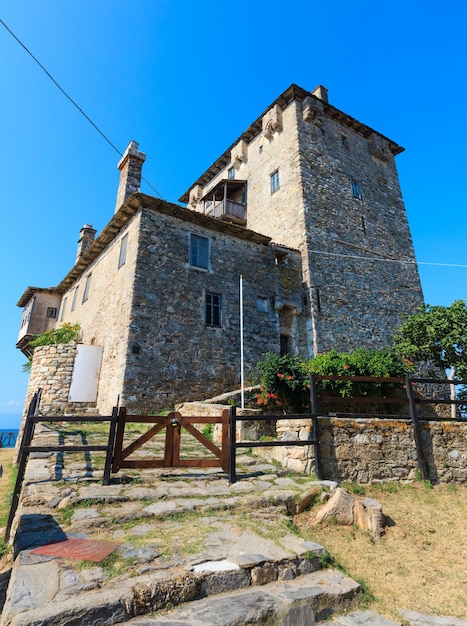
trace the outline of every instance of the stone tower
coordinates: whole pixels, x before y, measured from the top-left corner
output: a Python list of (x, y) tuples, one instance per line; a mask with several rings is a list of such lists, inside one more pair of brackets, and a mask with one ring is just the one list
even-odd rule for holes
[[(190, 208), (227, 219), (236, 204), (244, 206), (243, 219), (246, 227), (271, 237), (276, 243), (300, 250), (302, 257), (304, 315), (309, 317), (309, 355), (334, 349), (345, 351), (361, 346), (371, 348), (390, 346), (402, 312), (411, 313), (424, 302), (409, 228), (394, 159), (404, 148), (329, 104), (326, 87), (319, 86), (312, 93), (292, 84), (180, 198)], [(293, 340), (293, 325), (283, 332)], [(223, 214), (219, 206), (223, 201), (226, 208)]]

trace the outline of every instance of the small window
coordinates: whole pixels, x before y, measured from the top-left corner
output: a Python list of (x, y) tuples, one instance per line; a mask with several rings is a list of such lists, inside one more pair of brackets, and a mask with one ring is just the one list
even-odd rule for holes
[(260, 145), (259, 148), (259, 152), (260, 154), (263, 153), (263, 145)]
[(361, 185), (360, 182), (353, 179), (350, 179), (352, 192), (352, 196), (355, 198), (362, 199), (361, 189)]
[(221, 310), (222, 299), (220, 294), (210, 293), (206, 293), (205, 300), (205, 325), (213, 327), (221, 327), (222, 323), (222, 308)]
[(256, 307), (259, 312), (268, 312), (269, 310), (269, 299), (264, 297), (257, 297), (256, 300)]
[(77, 286), (74, 291), (72, 303), (71, 307), (71, 311), (73, 311), (75, 310), (78, 296), (79, 286)]
[(119, 256), (118, 264), (118, 268), (122, 267), (125, 264), (127, 255), (128, 238), (128, 234), (126, 234), (121, 240)]
[(347, 150), (349, 147), (349, 141), (347, 136), (345, 135), (341, 135), (342, 144)]
[(231, 179), (235, 179), (235, 169), (234, 167), (230, 167), (228, 170), (228, 179), (233, 180)]
[(82, 302), (84, 303), (85, 302), (88, 300), (92, 274), (89, 274), (86, 279), (85, 288), (84, 290)]
[(57, 314), (58, 313), (57, 308), (48, 307), (47, 310), (46, 316), (49, 318), (57, 319)]
[(205, 237), (193, 234), (190, 234), (190, 265), (201, 268), (208, 269), (209, 265), (209, 239)]
[(60, 321), (63, 321), (65, 314), (67, 302), (67, 299), (66, 296), (63, 302), (61, 310)]
[(271, 194), (275, 192), (280, 188), (279, 175), (279, 170), (277, 170), (271, 174), (270, 178), (270, 182)]

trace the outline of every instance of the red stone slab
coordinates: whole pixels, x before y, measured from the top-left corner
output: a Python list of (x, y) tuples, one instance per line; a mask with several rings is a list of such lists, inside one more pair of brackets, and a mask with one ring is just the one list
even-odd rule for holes
[(31, 553), (36, 554), (66, 558), (72, 559), (87, 560), (95, 562), (100, 562), (115, 550), (120, 544), (115, 542), (94, 540), (84, 539), (72, 538), (64, 541), (48, 544), (31, 550)]

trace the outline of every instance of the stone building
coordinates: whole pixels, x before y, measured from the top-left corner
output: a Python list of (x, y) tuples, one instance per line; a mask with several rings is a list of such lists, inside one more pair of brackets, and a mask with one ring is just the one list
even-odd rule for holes
[[(132, 410), (151, 410), (171, 405), (176, 401), (207, 397), (240, 386), (240, 306), (239, 277), (243, 277), (244, 360), (246, 375), (267, 350), (298, 353), (308, 356), (333, 349), (346, 350), (361, 346), (376, 348), (390, 345), (401, 312), (413, 312), (423, 300), (409, 229), (393, 158), (403, 149), (389, 139), (331, 106), (324, 86), (309, 92), (293, 84), (242, 134), (180, 198), (185, 207), (138, 193), (145, 156), (132, 141), (119, 164), (121, 174), (115, 214), (98, 237), (87, 223), (80, 234), (76, 264), (57, 287), (45, 289), (28, 287), (18, 303), (25, 310), (17, 346), (25, 351), (32, 335), (65, 323), (80, 323), (81, 333), (67, 400), (71, 402), (96, 402), (100, 413), (108, 413), (118, 400)], [(31, 377), (37, 387), (47, 368), (42, 360), (41, 373), (33, 370)], [(52, 410), (66, 410), (63, 402)]]

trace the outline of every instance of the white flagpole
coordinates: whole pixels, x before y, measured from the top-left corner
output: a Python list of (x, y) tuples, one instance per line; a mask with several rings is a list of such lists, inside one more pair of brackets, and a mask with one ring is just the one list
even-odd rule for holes
[(241, 408), (244, 409), (244, 356), (243, 333), (243, 277), (244, 276), (240, 275), (240, 333), (241, 365)]

